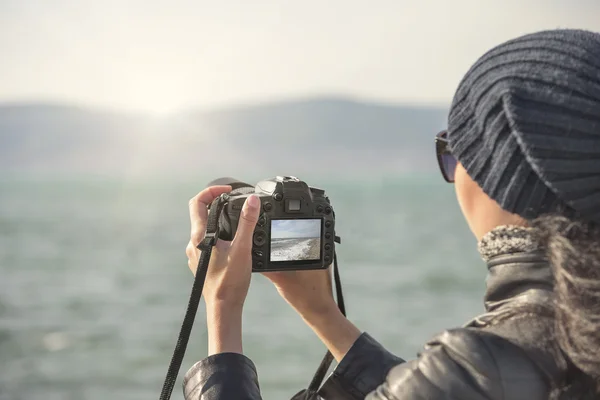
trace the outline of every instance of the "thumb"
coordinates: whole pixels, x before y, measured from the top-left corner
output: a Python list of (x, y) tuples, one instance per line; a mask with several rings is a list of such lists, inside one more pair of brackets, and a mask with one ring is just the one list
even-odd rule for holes
[(245, 202), (241, 214), (235, 237), (232, 243), (232, 246), (252, 249), (253, 234), (259, 215), (261, 200), (255, 195), (250, 195)]

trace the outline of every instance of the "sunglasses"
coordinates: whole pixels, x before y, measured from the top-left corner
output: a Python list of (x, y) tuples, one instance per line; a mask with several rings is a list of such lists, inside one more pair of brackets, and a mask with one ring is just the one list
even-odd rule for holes
[(449, 150), (447, 135), (447, 131), (442, 131), (436, 135), (435, 141), (436, 153), (439, 166), (442, 174), (446, 182), (450, 183), (454, 183), (455, 172), (457, 164), (457, 160), (452, 155)]

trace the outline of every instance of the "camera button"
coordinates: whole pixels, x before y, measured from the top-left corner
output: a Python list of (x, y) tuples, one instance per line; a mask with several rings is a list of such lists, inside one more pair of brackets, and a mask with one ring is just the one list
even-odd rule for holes
[(318, 213), (322, 213), (323, 211), (323, 206), (321, 205), (317, 205), (316, 210)]
[(327, 206), (325, 209), (325, 213), (328, 214), (330, 214), (332, 210), (331, 207)]
[(327, 239), (331, 239), (331, 234), (330, 232), (326, 232), (325, 234), (325, 238)]
[(330, 221), (326, 221), (325, 223), (325, 227), (328, 228), (330, 228), (332, 226), (332, 222)]
[(273, 206), (271, 203), (268, 202), (264, 204), (263, 208), (265, 212), (268, 212), (272, 210)]
[(331, 259), (329, 255), (326, 255), (324, 258), (324, 262), (327, 264), (329, 264), (331, 261)]
[(275, 193), (273, 196), (273, 198), (277, 201), (281, 201), (283, 199), (283, 195), (280, 193)]
[(262, 258), (264, 254), (263, 252), (259, 250), (256, 250), (252, 253), (257, 257)]
[(265, 244), (266, 238), (265, 232), (259, 231), (254, 233), (253, 241), (254, 245), (259, 246), (259, 247)]
[(327, 243), (328, 244), (325, 244), (324, 248), (326, 249), (324, 250), (328, 250), (327, 251), (331, 249), (331, 244)]
[(256, 267), (259, 269), (263, 267), (263, 262), (260, 261), (256, 263)]
[(260, 226), (264, 226), (266, 222), (266, 220), (264, 216), (265, 215), (261, 215), (259, 219), (258, 220), (257, 225)]

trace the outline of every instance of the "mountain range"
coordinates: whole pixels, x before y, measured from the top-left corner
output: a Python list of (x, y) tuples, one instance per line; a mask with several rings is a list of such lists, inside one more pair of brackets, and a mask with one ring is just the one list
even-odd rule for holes
[(19, 173), (121, 175), (151, 175), (198, 174), (217, 171), (219, 175), (239, 175), (240, 171), (261, 175), (291, 175), (324, 171), (333, 176), (352, 174), (366, 175), (383, 171), (390, 174), (437, 169), (433, 148), (433, 136), (446, 125), (446, 108), (380, 104), (344, 98), (323, 97), (238, 106), (210, 111), (188, 111), (162, 118), (136, 114), (57, 104), (0, 104), (0, 171), (9, 174)]

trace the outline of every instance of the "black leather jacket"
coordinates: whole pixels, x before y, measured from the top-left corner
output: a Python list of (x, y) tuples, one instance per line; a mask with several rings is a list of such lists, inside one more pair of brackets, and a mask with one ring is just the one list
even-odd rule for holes
[[(461, 328), (448, 330), (429, 341), (415, 360), (406, 361), (390, 353), (366, 333), (362, 334), (321, 388), (319, 394), (325, 400), (356, 399), (379, 400), (384, 399), (435, 399), (488, 400), (492, 399), (531, 400), (547, 400), (553, 384), (560, 384), (564, 378), (564, 359), (551, 338), (553, 316), (535, 313), (536, 305), (543, 309), (548, 307), (552, 300), (552, 278), (549, 266), (540, 252), (530, 252), (495, 257), (488, 262), (489, 272), (485, 297), (486, 313), (474, 319)], [(184, 380), (185, 400), (256, 400), (261, 399), (256, 370), (251, 360), (240, 354), (227, 353), (214, 355), (195, 364), (186, 374)]]

